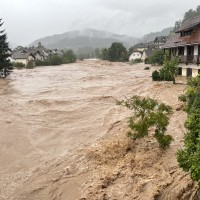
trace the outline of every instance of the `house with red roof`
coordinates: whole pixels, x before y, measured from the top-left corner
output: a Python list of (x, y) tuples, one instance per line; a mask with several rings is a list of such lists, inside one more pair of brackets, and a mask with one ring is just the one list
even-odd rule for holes
[(173, 34), (170, 37), (167, 41), (163, 46), (162, 49), (167, 50), (168, 50), (171, 58), (172, 59), (175, 57), (179, 57), (179, 75), (186, 76), (192, 76), (194, 77), (200, 73), (200, 16), (188, 20), (182, 23), (181, 27)]

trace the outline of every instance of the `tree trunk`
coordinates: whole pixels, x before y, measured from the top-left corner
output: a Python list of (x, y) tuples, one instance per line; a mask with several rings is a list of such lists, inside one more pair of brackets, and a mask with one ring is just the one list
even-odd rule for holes
[(173, 84), (176, 84), (174, 75), (173, 78)]

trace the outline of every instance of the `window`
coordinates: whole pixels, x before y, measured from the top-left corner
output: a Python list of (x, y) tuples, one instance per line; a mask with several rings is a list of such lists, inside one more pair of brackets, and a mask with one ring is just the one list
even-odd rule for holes
[(184, 55), (184, 47), (178, 47), (178, 55)]
[(190, 31), (185, 31), (181, 32), (181, 37), (188, 36), (192, 34), (192, 30), (188, 30)]

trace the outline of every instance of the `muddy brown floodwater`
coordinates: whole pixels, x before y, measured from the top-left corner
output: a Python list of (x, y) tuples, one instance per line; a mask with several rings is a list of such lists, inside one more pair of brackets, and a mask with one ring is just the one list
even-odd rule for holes
[[(186, 85), (182, 84), (174, 85), (170, 83), (153, 83), (151, 80), (151, 74), (152, 70), (144, 70), (143, 64), (132, 66), (127, 64), (117, 63), (112, 63), (101, 61), (85, 61), (72, 64), (53, 67), (42, 67), (29, 70), (16, 70), (11, 76), (9, 80), (0, 80), (0, 200), (49, 200), (54, 199), (69, 200), (80, 199), (83, 192), (87, 199), (101, 199), (99, 189), (95, 187), (98, 178), (95, 179), (95, 168), (104, 173), (98, 166), (88, 159), (86, 150), (109, 135), (114, 135), (117, 131), (122, 133), (126, 126), (126, 122), (130, 112), (125, 109), (115, 104), (116, 99), (121, 99), (135, 95), (147, 96), (155, 98), (169, 104), (175, 108), (179, 103), (177, 98), (183, 91)], [(173, 169), (177, 166), (175, 156), (175, 152), (182, 144), (182, 139), (185, 131), (183, 123), (186, 117), (183, 111), (178, 111), (172, 118), (169, 130), (175, 139), (171, 148), (168, 160)], [(107, 195), (111, 195), (108, 199), (130, 199), (126, 196), (112, 197), (112, 193), (108, 190)], [(195, 185), (192, 185), (190, 178), (184, 172), (182, 176), (187, 177), (186, 184), (190, 183), (191, 188), (195, 189)], [(162, 199), (168, 199), (163, 196), (168, 192), (169, 194), (170, 188), (165, 187), (165, 192), (161, 194)], [(179, 83), (185, 83), (185, 78), (179, 78)], [(88, 191), (86, 186), (90, 187), (90, 194), (86, 194)], [(137, 199), (145, 199), (138, 195)], [(162, 168), (167, 168), (165, 162)], [(146, 186), (146, 192), (150, 189)], [(167, 171), (163, 169), (163, 174)], [(116, 192), (120, 189), (116, 187)], [(135, 190), (135, 194), (140, 193)]]

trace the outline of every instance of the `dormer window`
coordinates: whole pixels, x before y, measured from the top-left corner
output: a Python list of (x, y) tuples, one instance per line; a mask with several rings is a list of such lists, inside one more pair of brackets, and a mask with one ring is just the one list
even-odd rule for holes
[(188, 36), (190, 36), (192, 34), (192, 30), (188, 30), (190, 31), (185, 31), (181, 32), (181, 37)]

